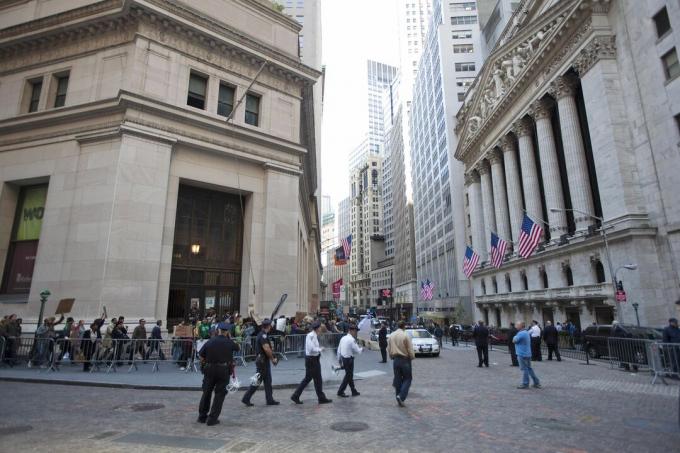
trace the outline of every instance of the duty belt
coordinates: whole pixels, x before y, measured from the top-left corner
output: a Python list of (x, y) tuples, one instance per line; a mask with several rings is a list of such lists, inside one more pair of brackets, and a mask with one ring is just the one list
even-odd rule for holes
[(206, 364), (212, 366), (227, 366), (230, 364), (226, 362), (222, 363), (210, 362)]

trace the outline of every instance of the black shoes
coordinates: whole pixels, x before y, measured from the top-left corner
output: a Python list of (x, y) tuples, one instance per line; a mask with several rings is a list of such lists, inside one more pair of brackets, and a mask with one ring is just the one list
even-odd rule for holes
[(396, 400), (398, 404), (400, 407), (404, 407), (405, 405), (403, 401), (398, 394), (396, 397)]
[(221, 423), (220, 422), (219, 420), (207, 420), (206, 425), (209, 426), (213, 426)]
[(332, 403), (332, 401), (333, 400), (325, 398), (327, 399), (319, 400), (319, 404), (325, 404)]
[(296, 404), (303, 404), (303, 402), (297, 397), (293, 395), (290, 399)]
[(343, 393), (337, 393), (337, 396), (343, 398), (348, 398), (349, 396), (347, 394)]
[(352, 395), (353, 397), (356, 396), (360, 396), (360, 392), (359, 392), (355, 390), (356, 391), (352, 391)]
[(200, 417), (198, 417), (197, 422), (200, 423), (206, 423), (207, 417), (206, 418)]
[(248, 401), (244, 399), (242, 399), (242, 403), (247, 406), (250, 407), (254, 406), (254, 404), (249, 401)]
[(278, 401), (272, 401), (265, 403), (269, 406), (279, 405), (281, 403)]

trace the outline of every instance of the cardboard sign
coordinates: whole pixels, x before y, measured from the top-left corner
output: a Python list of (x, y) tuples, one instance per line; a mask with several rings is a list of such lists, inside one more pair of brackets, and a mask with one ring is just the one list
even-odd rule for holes
[(75, 299), (73, 298), (66, 298), (60, 300), (56, 310), (54, 314), (64, 314), (69, 313), (73, 310), (72, 309)]
[(193, 327), (189, 325), (190, 326), (186, 326), (176, 325), (174, 328), (174, 332), (173, 336), (178, 337), (193, 337)]

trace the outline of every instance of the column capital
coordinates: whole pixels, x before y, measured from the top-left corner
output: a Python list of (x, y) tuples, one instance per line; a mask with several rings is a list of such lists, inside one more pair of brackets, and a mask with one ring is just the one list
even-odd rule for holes
[(575, 96), (577, 80), (573, 76), (567, 75), (563, 75), (559, 76), (550, 84), (549, 93), (558, 100), (562, 98), (571, 96), (571, 97)]
[(532, 130), (531, 126), (532, 126), (531, 122), (528, 117), (523, 117), (513, 123), (512, 127), (513, 131), (518, 138), (524, 136), (530, 135)]
[(532, 103), (529, 114), (531, 116), (536, 120), (544, 119), (549, 117), (554, 106), (554, 102), (547, 98), (541, 98)]
[(494, 147), (488, 152), (487, 157), (489, 161), (492, 166), (498, 164), (502, 162), (502, 154), (497, 147)]
[(503, 152), (504, 153), (512, 151), (514, 151), (516, 147), (515, 146), (515, 142), (510, 136), (506, 135), (499, 140), (498, 145)]
[(464, 174), (465, 180), (465, 185), (468, 186), (475, 183), (479, 183), (480, 181), (480, 176), (478, 172), (473, 168), (472, 170)]
[(481, 161), (475, 168), (479, 175), (484, 175), (489, 173), (490, 171), (490, 165), (485, 161)]
[(600, 59), (616, 59), (616, 49), (615, 36), (611, 35), (606, 35), (604, 36), (596, 36), (581, 50), (573, 62), (573, 67), (581, 77), (585, 75)]

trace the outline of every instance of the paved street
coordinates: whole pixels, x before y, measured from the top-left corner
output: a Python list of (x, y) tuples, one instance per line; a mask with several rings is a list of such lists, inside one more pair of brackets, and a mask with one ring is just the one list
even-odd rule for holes
[(303, 395), (304, 405), (295, 407), (289, 400), (290, 390), (275, 390), (275, 397), (283, 403), (277, 407), (265, 407), (261, 392), (254, 397), (255, 407), (246, 409), (233, 394), (227, 398), (219, 426), (211, 428), (195, 423), (198, 391), (135, 390), (3, 382), (2, 414), (13, 414), (0, 420), (0, 451), (64, 452), (91, 449), (99, 451), (200, 451), (246, 452), (318, 450), (324, 446), (362, 451), (466, 451), (501, 451), (565, 452), (674, 451), (680, 441), (677, 424), (678, 386), (649, 385), (649, 375), (625, 373), (602, 365), (585, 366), (576, 361), (538, 363), (535, 368), (544, 385), (542, 390), (516, 390), (520, 371), (508, 366), (508, 355), (498, 352), (491, 352), (492, 366), (488, 369), (478, 369), (473, 348), (446, 349), (439, 359), (420, 358), (415, 361), (415, 380), (405, 409), (397, 407), (390, 385), (391, 375), (371, 372), (379, 368), (377, 352), (368, 352), (357, 372), (370, 376), (357, 382), (361, 397), (341, 400), (335, 397), (336, 384), (327, 386), (327, 393), (335, 399), (332, 405), (317, 406), (311, 386)]

